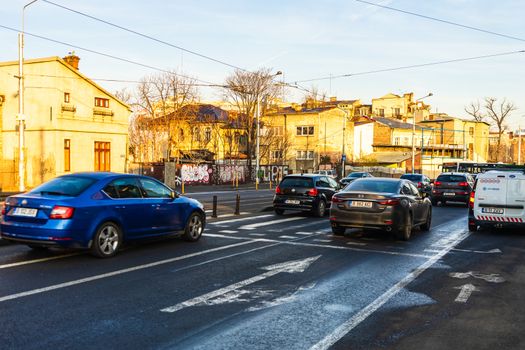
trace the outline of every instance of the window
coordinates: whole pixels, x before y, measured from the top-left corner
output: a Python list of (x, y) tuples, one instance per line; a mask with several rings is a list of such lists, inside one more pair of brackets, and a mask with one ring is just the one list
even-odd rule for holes
[(283, 158), (283, 154), (282, 150), (272, 150), (271, 153), (271, 159), (278, 160)]
[(110, 142), (101, 142), (95, 141), (94, 148), (94, 154), (95, 162), (94, 167), (95, 171), (110, 171)]
[(95, 107), (98, 107), (109, 108), (109, 99), (103, 98), (95, 97)]
[(298, 126), (297, 129), (297, 136), (307, 136), (314, 135), (314, 127), (312, 126)]
[(382, 108), (378, 110), (378, 113), (380, 117), (384, 117), (385, 113), (384, 112), (384, 108), (383, 110)]
[(123, 178), (115, 180), (106, 186), (103, 190), (106, 194), (112, 198), (142, 198), (142, 195), (136, 179), (131, 177)]
[(469, 135), (472, 136), (474, 135), (474, 127), (469, 127)]
[(97, 181), (97, 180), (90, 178), (79, 176), (66, 175), (66, 176), (57, 177), (37, 187), (30, 191), (30, 193), (36, 193), (40, 194), (43, 192), (56, 193), (60, 193), (61, 195), (75, 197), (81, 194), (85, 190)]
[(314, 158), (314, 151), (297, 151), (296, 155), (296, 159), (299, 160), (313, 160)]
[(195, 141), (200, 142), (200, 140), (201, 140), (199, 127), (194, 127), (193, 132), (193, 137)]
[(319, 178), (316, 182), (316, 187), (329, 188), (330, 186), (330, 185), (327, 179), (323, 177), (321, 178)]
[(70, 103), (70, 93), (68, 92), (64, 92), (64, 103)]
[(211, 140), (211, 129), (210, 127), (206, 127), (205, 132), (204, 139), (205, 137), (205, 142), (210, 142)]
[(394, 108), (394, 116), (399, 117), (401, 116), (400, 108)]
[(399, 145), (400, 143), (400, 137), (395, 137), (394, 140), (394, 145)]
[(277, 126), (272, 128), (273, 132), (273, 136), (283, 136), (283, 127), (281, 126)]
[(65, 172), (69, 172), (71, 170), (70, 163), (70, 139), (64, 139), (64, 170)]
[(166, 187), (157, 182), (153, 180), (147, 179), (141, 179), (139, 180), (144, 190), (146, 195), (145, 197), (152, 198), (171, 198), (172, 196), (172, 191)]

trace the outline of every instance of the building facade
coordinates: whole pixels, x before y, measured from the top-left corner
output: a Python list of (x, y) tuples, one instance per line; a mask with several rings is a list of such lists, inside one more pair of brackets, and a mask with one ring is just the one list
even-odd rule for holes
[[(58, 175), (82, 171), (107, 171), (126, 172), (128, 121), (131, 112), (129, 107), (104, 89), (78, 71), (78, 56), (71, 55), (64, 58), (54, 57), (24, 60), (25, 157), (26, 181), (25, 186), (30, 189)], [(18, 61), (0, 63), (0, 94), (1, 98), (0, 109), (1, 144), (0, 151), (0, 183), (3, 191), (17, 190), (19, 186), (18, 166), (19, 156), (18, 127)]]

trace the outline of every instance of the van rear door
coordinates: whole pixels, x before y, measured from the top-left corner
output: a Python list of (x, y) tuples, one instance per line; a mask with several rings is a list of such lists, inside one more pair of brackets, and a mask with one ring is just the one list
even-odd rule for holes
[(490, 173), (482, 174), (477, 177), (475, 206), (474, 211), (475, 215), (478, 219), (490, 221), (497, 221), (504, 216), (507, 197), (507, 181), (504, 173), (495, 173)]
[(507, 196), (506, 200), (507, 202), (506, 215), (514, 222), (525, 222), (525, 174), (510, 174), (506, 177), (508, 178), (507, 191)]

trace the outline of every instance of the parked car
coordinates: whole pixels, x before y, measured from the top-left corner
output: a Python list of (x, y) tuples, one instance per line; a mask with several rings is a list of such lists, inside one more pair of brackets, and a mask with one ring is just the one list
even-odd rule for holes
[(314, 215), (321, 217), (325, 215), (327, 207), (329, 207), (334, 193), (339, 190), (341, 186), (331, 177), (315, 174), (304, 174), (302, 175), (289, 175), (285, 176), (276, 188), (273, 203), (274, 210), (276, 214), (281, 215), (287, 210), (309, 211)]
[(401, 175), (400, 179), (405, 179), (411, 181), (420, 191), (421, 192), (425, 194), (426, 196), (431, 197), (432, 193), (432, 187), (433, 187), (430, 179), (426, 176), (422, 174), (418, 174), (409, 173)]
[(521, 171), (488, 171), (478, 175), (473, 189), (470, 194), (468, 218), (468, 225), (469, 231), (477, 231), (478, 227), (525, 227), (525, 173)]
[(367, 172), (352, 172), (345, 177), (340, 180), (341, 185), (345, 186), (357, 179), (362, 178), (372, 177), (374, 176)]
[(430, 199), (423, 197), (411, 181), (401, 179), (379, 178), (365, 178), (356, 180), (332, 197), (332, 206), (330, 210), (330, 219), (332, 231), (335, 235), (344, 235), (346, 228), (358, 228), (383, 230), (388, 232), (393, 231), (401, 240), (408, 240), (414, 227), (418, 226), (424, 231), (428, 231), (431, 225), (432, 213), (432, 207)]
[(333, 178), (337, 178), (337, 173), (335, 169), (330, 169), (328, 170), (319, 170), (315, 172), (314, 173), (314, 174), (323, 175), (329, 176)]
[(456, 202), (463, 202), (468, 206), (471, 192), (475, 181), (472, 175), (468, 173), (446, 172), (448, 173), (441, 173), (435, 180), (432, 192), (432, 204), (437, 205), (439, 201), (444, 205), (446, 205), (447, 201)]
[(106, 258), (115, 255), (123, 243), (127, 241), (174, 235), (181, 235), (186, 241), (197, 241), (203, 232), (206, 219), (202, 204), (195, 200), (180, 196), (162, 183), (150, 177), (135, 175), (98, 172), (94, 173), (80, 173), (61, 176), (53, 179), (26, 193), (12, 196), (6, 199), (1, 222), (1, 239), (23, 243), (34, 249), (38, 249), (55, 246), (77, 248), (89, 248), (95, 256)]

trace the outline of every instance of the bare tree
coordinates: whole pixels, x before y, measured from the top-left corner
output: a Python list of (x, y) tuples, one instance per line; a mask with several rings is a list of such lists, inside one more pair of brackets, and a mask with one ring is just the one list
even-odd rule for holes
[(247, 139), (247, 156), (248, 154), (247, 164), (249, 172), (253, 173), (252, 164), (252, 160), (255, 156), (256, 126), (256, 115), (257, 105), (259, 104), (259, 113), (264, 115), (263, 107), (268, 104), (261, 103), (264, 98), (267, 101), (273, 101), (279, 92), (279, 87), (273, 83), (273, 79), (274, 75), (270, 73), (270, 69), (265, 68), (254, 72), (249, 72), (237, 70), (225, 80), (227, 88), (224, 95), (225, 99), (233, 103), (236, 107), (239, 114), (240, 127), (246, 133)]
[(307, 91), (304, 97), (304, 101), (303, 102), (309, 107), (314, 108), (319, 106), (319, 105), (324, 103), (327, 99), (327, 95), (326, 91), (320, 91), (318, 87), (316, 86), (312, 86)]
[(499, 104), (497, 98), (491, 97), (486, 97), (484, 107), (486, 111), (487, 117), (497, 128), (498, 132), (498, 140), (497, 145), (498, 153), (497, 158), (499, 162), (500, 157), (501, 141), (502, 135), (507, 128), (505, 122), (507, 118), (517, 108), (512, 102), (508, 101), (504, 98)]
[(486, 115), (481, 112), (481, 106), (479, 100), (475, 102), (472, 102), (467, 106), (464, 109), (466, 113), (473, 117), (474, 120), (479, 122), (483, 122), (486, 116)]

